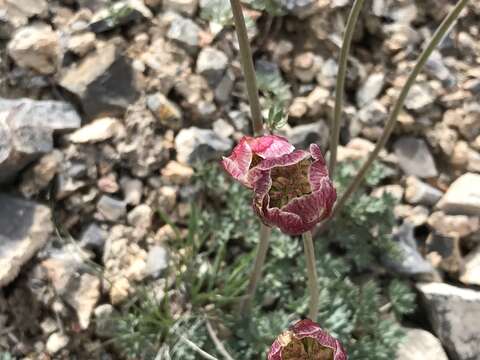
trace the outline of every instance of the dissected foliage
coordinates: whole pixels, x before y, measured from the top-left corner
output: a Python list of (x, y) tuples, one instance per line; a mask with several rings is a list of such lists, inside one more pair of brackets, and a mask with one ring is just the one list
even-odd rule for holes
[[(207, 318), (211, 322), (229, 353), (236, 359), (256, 359), (264, 357), (268, 348), (279, 333), (293, 321), (307, 313), (307, 305), (305, 263), (300, 239), (287, 236), (273, 230), (269, 253), (252, 315), (248, 318), (234, 316), (236, 305), (245, 290), (258, 236), (259, 225), (251, 210), (249, 193), (238, 184), (228, 181), (215, 164), (207, 166), (197, 172), (196, 185), (201, 195), (196, 207), (192, 207), (186, 235), (180, 236), (181, 229), (177, 229), (178, 238), (171, 242), (172, 252), (180, 255), (175, 259), (170, 272), (174, 275), (175, 285), (160, 302), (152, 300), (151, 296), (140, 292), (136, 302), (125, 309), (119, 328), (119, 343), (127, 354), (134, 358), (151, 359), (145, 353), (167, 354), (173, 359), (197, 359), (199, 355), (185, 342), (185, 338), (216, 357), (221, 358), (206, 328)], [(382, 252), (394, 249), (390, 238), (393, 222), (392, 212), (393, 200), (387, 197), (377, 199), (368, 195), (369, 187), (377, 184), (390, 174), (387, 168), (377, 164), (367, 179), (366, 185), (349, 203), (344, 212), (333, 225), (332, 232), (347, 228), (357, 233), (347, 240), (329, 234), (315, 240), (321, 295), (319, 323), (342, 340), (353, 360), (382, 360), (394, 357), (396, 347), (403, 337), (397, 319), (413, 310), (414, 297), (408, 285), (397, 280), (391, 281), (384, 290), (372, 269)], [(352, 164), (339, 164), (338, 185), (341, 189), (353, 171)], [(172, 314), (172, 308), (181, 308), (183, 313)], [(374, 224), (377, 228), (375, 236), (370, 231)]]

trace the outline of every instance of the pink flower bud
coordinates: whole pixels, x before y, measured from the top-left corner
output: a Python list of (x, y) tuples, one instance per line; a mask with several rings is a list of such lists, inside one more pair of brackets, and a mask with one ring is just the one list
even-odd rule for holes
[(309, 319), (299, 321), (288, 330), (282, 333), (273, 343), (268, 354), (268, 360), (347, 360), (348, 358), (346, 353), (339, 341), (330, 335), (317, 324)]

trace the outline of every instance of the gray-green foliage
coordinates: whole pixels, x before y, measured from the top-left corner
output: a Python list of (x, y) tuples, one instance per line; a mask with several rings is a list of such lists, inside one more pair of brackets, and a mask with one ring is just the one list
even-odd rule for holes
[[(200, 170), (196, 181), (202, 195), (190, 215), (186, 236), (178, 237), (170, 246), (180, 254), (172, 271), (176, 280), (172, 298), (181, 303), (186, 311), (183, 316), (172, 315), (169, 296), (156, 305), (149, 296), (140, 294), (136, 303), (121, 316), (125, 321), (118, 337), (130, 356), (151, 359), (142, 355), (148, 349), (167, 352), (172, 359), (197, 359), (198, 355), (180, 337), (185, 337), (216, 357), (221, 358), (208, 334), (205, 324), (208, 317), (220, 330), (223, 343), (234, 358), (249, 360), (264, 358), (267, 350), (277, 335), (307, 311), (305, 264), (300, 239), (287, 236), (273, 230), (271, 244), (252, 316), (245, 318), (234, 316), (234, 309), (247, 284), (248, 274), (258, 238), (259, 223), (251, 211), (250, 193), (219, 172), (218, 166), (214, 165)], [(334, 335), (339, 337), (347, 349), (351, 360), (384, 360), (394, 357), (396, 347), (403, 336), (396, 321), (413, 309), (413, 296), (408, 285), (397, 280), (387, 283), (377, 278), (372, 268), (381, 252), (394, 247), (372, 240), (372, 234), (361, 230), (354, 240), (359, 242), (358, 247), (334, 237), (316, 239), (315, 245), (321, 294), (320, 313), (317, 321)], [(392, 201), (386, 198), (374, 199), (364, 190), (346, 207), (344, 212), (333, 225), (332, 231), (338, 231), (343, 226), (342, 221), (348, 221), (348, 227), (354, 232), (365, 226), (376, 224), (384, 242), (390, 243)], [(370, 184), (377, 183), (388, 174), (387, 169), (377, 166), (368, 179)], [(340, 164), (338, 178), (340, 182), (347, 182), (350, 165)], [(359, 195), (364, 206), (374, 206), (375, 210), (355, 208)], [(354, 254), (361, 245), (368, 249), (368, 254)], [(366, 255), (370, 262), (358, 258)], [(125, 341), (129, 336), (136, 341)], [(345, 211), (354, 211), (348, 217)]]

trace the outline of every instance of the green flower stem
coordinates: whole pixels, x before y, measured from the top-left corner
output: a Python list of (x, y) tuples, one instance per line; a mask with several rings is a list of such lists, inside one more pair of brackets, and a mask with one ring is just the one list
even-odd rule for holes
[(339, 138), (343, 101), (345, 80), (347, 71), (348, 54), (349, 54), (355, 27), (360, 13), (364, 3), (364, 0), (355, 0), (349, 15), (346, 26), (339, 58), (339, 64), (336, 82), (335, 98), (335, 102), (330, 141), (330, 151), (329, 170), (330, 176), (334, 175), (337, 159), (337, 149)]
[[(463, 9), (467, 4), (469, 0), (460, 0), (442, 22), (430, 41), (419, 57), (417, 62), (403, 87), (386, 123), (384, 130), (373, 151), (370, 153), (368, 158), (348, 187), (337, 202), (333, 210), (331, 218), (337, 214), (343, 207), (348, 199), (357, 189), (363, 180), (366, 173), (380, 152), (387, 142), (395, 126), (397, 118), (403, 107), (406, 98), (419, 73), (420, 73), (428, 59), (437, 46), (447, 34), (454, 24)], [(322, 223), (321, 228), (325, 227)]]
[(316, 262), (315, 255), (314, 246), (312, 238), (312, 234), (310, 231), (303, 234), (304, 250), (305, 257), (307, 266), (308, 284), (309, 302), (309, 309), (308, 316), (311, 320), (316, 321), (319, 305), (319, 287), (317, 274), (316, 267)]
[(244, 312), (249, 312), (258, 284), (261, 278), (263, 268), (268, 250), (269, 245), (269, 241), (271, 233), (271, 228), (267, 226), (262, 223), (260, 232), (260, 236), (259, 243), (253, 269), (251, 273), (246, 295), (243, 301), (241, 302), (239, 310), (240, 314)]
[(257, 84), (251, 49), (246, 26), (240, 2), (239, 0), (230, 0), (240, 51), (240, 58), (245, 79), (251, 112), (254, 136), (258, 136), (263, 134), (263, 124)]

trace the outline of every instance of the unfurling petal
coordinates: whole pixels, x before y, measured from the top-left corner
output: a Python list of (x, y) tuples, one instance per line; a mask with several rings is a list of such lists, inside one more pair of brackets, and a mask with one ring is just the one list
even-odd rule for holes
[(248, 143), (248, 140), (245, 136), (234, 149), (229, 157), (224, 157), (221, 162), (224, 168), (233, 178), (242, 183), (248, 187), (252, 187), (252, 185), (247, 181), (247, 177), (250, 166), (252, 162), (253, 154), (251, 147)]
[(277, 337), (272, 345), (268, 354), (268, 360), (293, 360), (297, 359), (312, 360), (347, 360), (347, 355), (340, 342), (325, 331), (317, 324), (308, 319), (299, 321), (289, 329)]
[(263, 158), (266, 159), (274, 157), (278, 157), (292, 152), (295, 149), (293, 145), (290, 144), (286, 138), (280, 136), (274, 135), (266, 135), (261, 137), (253, 138), (249, 138), (249, 143), (254, 153)]

